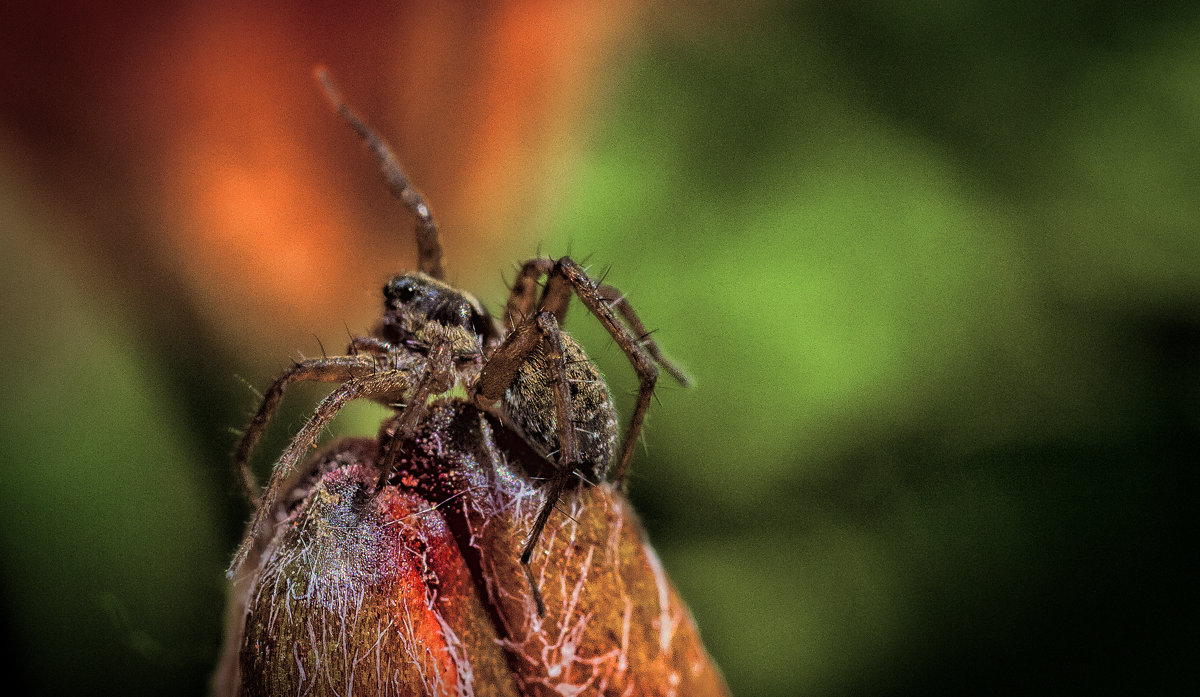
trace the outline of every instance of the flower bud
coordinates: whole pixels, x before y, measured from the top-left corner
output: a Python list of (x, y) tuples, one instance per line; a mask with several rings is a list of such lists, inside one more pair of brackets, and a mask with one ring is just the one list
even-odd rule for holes
[[(626, 499), (608, 485), (579, 484), (551, 516), (530, 567), (546, 603), (546, 613), (540, 616), (517, 556), (543, 498), (536, 478), (545, 470), (513, 435), (484, 413), (460, 400), (436, 401), (413, 437), (393, 447), (394, 422), (385, 423), (378, 440), (350, 439), (334, 443), (310, 460), (308, 474), (278, 506), (273, 534), (235, 583), (227, 645), (217, 679), (218, 694), (273, 695), (320, 694), (394, 695), (726, 695), (727, 689), (704, 649), (691, 618), (666, 577)], [(381, 463), (392, 463), (394, 473), (378, 492)]]

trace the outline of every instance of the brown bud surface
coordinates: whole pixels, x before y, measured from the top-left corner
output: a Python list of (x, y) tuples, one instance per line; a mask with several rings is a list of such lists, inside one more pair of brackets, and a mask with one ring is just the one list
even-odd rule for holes
[[(545, 601), (546, 615), (540, 616), (517, 556), (543, 497), (536, 480), (546, 465), (531, 465), (532, 456), (496, 420), (462, 401), (436, 401), (414, 437), (393, 450), (387, 423), (378, 440), (350, 439), (331, 445), (311, 460), (307, 475), (277, 507), (273, 534), (235, 583), (225, 655), (217, 679), (218, 693), (256, 695), (338, 694), (399, 695), (727, 695), (724, 683), (703, 647), (693, 621), (665, 575), (626, 499), (607, 484), (581, 485), (562, 501), (546, 528), (531, 565)], [(381, 462), (395, 454), (395, 474), (376, 492)]]

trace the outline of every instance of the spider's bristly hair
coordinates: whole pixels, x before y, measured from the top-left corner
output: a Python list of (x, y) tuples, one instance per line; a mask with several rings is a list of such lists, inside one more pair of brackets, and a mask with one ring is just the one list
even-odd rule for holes
[(239, 375), (235, 375), (235, 378), (245, 386), (254, 394), (258, 401), (262, 402), (263, 394), (254, 385), (244, 378)]
[(577, 468), (572, 471), (573, 475), (585, 483), (591, 486), (598, 486), (600, 482), (591, 480), (580, 471)]
[(553, 509), (558, 512), (565, 517), (569, 519), (578, 525), (579, 525), (579, 521), (573, 516), (566, 512), (563, 508), (556, 504)]

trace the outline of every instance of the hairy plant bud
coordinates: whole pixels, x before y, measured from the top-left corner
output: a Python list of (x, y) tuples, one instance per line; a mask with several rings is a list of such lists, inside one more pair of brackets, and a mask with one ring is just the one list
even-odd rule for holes
[[(235, 579), (225, 651), (215, 683), (219, 695), (357, 694), (362, 695), (727, 695), (724, 683), (703, 647), (694, 623), (666, 577), (626, 499), (609, 485), (583, 486), (566, 496), (546, 527), (530, 568), (545, 600), (546, 613), (540, 616), (517, 557), (543, 499), (535, 478), (545, 470), (494, 418), (459, 400), (436, 401), (412, 438), (393, 446), (394, 421), (386, 422), (377, 440), (349, 439), (332, 444), (309, 461), (306, 474), (276, 506), (273, 531)], [(394, 473), (377, 492), (382, 463), (394, 460)]]

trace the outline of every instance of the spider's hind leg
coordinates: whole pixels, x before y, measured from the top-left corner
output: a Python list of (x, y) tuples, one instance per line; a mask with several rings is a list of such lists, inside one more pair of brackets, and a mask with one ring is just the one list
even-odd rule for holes
[(537, 583), (530, 568), (531, 559), (549, 517), (573, 476), (574, 472), (573, 468), (556, 468), (547, 485), (544, 500), (539, 510), (523, 547), (519, 561), (528, 582), (537, 608), (538, 616), (545, 616), (545, 604)]
[[(605, 328), (626, 355), (639, 378), (639, 392), (620, 451), (620, 456), (609, 478), (617, 486), (621, 485), (633, 453), (657, 380), (660, 365), (684, 385), (689, 384), (686, 376), (676, 367), (665, 359), (632, 309), (616, 289), (609, 286), (597, 286), (578, 263), (564, 256), (552, 265), (538, 309), (557, 313), (563, 313), (572, 291)], [(621, 312), (621, 319), (614, 312), (614, 306)]]

